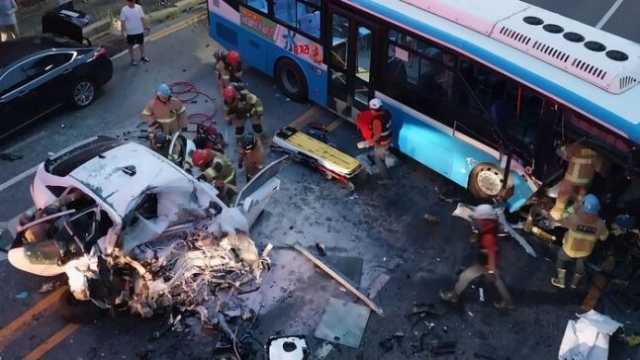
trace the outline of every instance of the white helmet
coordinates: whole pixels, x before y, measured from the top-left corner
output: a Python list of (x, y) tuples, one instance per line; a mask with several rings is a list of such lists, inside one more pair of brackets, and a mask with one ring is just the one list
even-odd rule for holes
[(375, 110), (380, 108), (382, 106), (382, 102), (381, 100), (377, 98), (374, 98), (369, 101), (369, 109)]
[(485, 204), (481, 204), (476, 207), (473, 213), (473, 217), (476, 219), (491, 219), (496, 220), (497, 218), (497, 214), (493, 207), (491, 205)]

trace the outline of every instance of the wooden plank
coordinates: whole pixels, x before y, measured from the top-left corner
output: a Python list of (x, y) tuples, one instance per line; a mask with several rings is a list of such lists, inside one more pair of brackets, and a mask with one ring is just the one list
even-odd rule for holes
[(371, 300), (354, 287), (329, 267), (309, 252), (298, 243), (296, 243), (292, 246), (301, 253), (329, 275), (335, 280), (339, 283), (346, 288), (379, 315), (383, 316), (383, 310), (380, 308)]
[(603, 274), (598, 274), (593, 281), (594, 285), (591, 286), (581, 306), (584, 311), (592, 310), (595, 306), (602, 292), (601, 289), (603, 289), (607, 282), (606, 280), (606, 276), (602, 275)]

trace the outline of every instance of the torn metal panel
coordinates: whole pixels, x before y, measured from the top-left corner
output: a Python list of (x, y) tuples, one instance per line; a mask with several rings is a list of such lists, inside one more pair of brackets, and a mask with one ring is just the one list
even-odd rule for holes
[(354, 348), (358, 348), (370, 314), (370, 309), (361, 305), (344, 301), (336, 298), (330, 298), (320, 323), (315, 331), (314, 336), (321, 339), (345, 345)]

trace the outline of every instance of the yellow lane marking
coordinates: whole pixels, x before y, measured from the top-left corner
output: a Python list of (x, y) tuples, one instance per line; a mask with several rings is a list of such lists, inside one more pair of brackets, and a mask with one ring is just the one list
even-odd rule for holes
[(318, 106), (314, 106), (308, 110), (304, 113), (302, 114), (298, 117), (291, 123), (287, 126), (299, 129), (308, 121), (322, 109)]
[(163, 29), (157, 32), (153, 33), (147, 37), (147, 41), (153, 41), (165, 36), (171, 33), (179, 30), (200, 20), (206, 17), (208, 12), (202, 11), (196, 15), (188, 18), (177, 23), (169, 27)]
[(344, 122), (343, 119), (339, 118), (331, 122), (326, 128), (327, 132), (330, 132), (334, 130), (338, 127)]
[(20, 330), (34, 324), (37, 320), (35, 316), (46, 311), (51, 311), (50, 306), (55, 303), (60, 296), (67, 289), (66, 285), (55, 290), (32, 307), (23, 314), (1, 329), (0, 330), (0, 348), (4, 348), (11, 341), (20, 334)]
[(78, 324), (67, 324), (67, 325), (27, 355), (25, 356), (24, 360), (34, 360), (39, 359), (59, 343), (76, 330), (81, 326)]

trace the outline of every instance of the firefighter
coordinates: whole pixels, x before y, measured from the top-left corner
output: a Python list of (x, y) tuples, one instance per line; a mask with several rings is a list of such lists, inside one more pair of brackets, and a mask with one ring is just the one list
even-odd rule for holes
[(263, 102), (255, 95), (249, 92), (239, 93), (237, 89), (233, 86), (228, 86), (223, 89), (223, 94), (225, 113), (225, 118), (228, 123), (232, 123), (235, 127), (235, 141), (239, 143), (244, 133), (244, 124), (248, 118), (251, 121), (253, 132), (257, 134), (262, 140), (266, 140), (266, 136), (262, 124), (262, 119), (264, 112)]
[(238, 161), (238, 168), (241, 169), (246, 165), (246, 181), (248, 182), (264, 167), (264, 151), (260, 140), (252, 133), (247, 133), (243, 135), (241, 142), (241, 149)]
[(483, 274), (489, 281), (493, 282), (502, 297), (502, 301), (498, 303), (493, 303), (495, 307), (503, 309), (512, 309), (513, 305), (511, 297), (504, 283), (499, 276), (497, 266), (498, 262), (497, 249), (497, 234), (499, 226), (498, 216), (493, 207), (487, 204), (482, 204), (475, 208), (473, 214), (473, 221), (477, 223), (478, 232), (477, 239), (479, 247), (478, 262), (461, 273), (453, 291), (440, 291), (440, 296), (444, 301), (457, 302), (461, 293), (468, 286), (471, 281)]
[(571, 283), (571, 287), (575, 289), (586, 273), (584, 262), (586, 258), (590, 255), (598, 240), (603, 241), (607, 239), (609, 233), (605, 223), (598, 215), (600, 208), (600, 203), (597, 197), (591, 194), (586, 194), (583, 199), (575, 214), (570, 215), (560, 221), (568, 230), (564, 236), (562, 248), (559, 250), (557, 260), (557, 277), (551, 279), (551, 283), (555, 286), (561, 288), (565, 288), (566, 273), (567, 271), (565, 265), (568, 261), (575, 262), (574, 273)]
[(568, 202), (573, 195), (577, 195), (576, 202), (579, 203), (585, 195), (596, 171), (599, 171), (602, 164), (602, 158), (593, 150), (577, 142), (568, 145), (560, 149), (557, 153), (563, 158), (568, 160), (569, 164), (564, 176), (559, 185), (558, 195), (554, 206), (549, 213), (555, 220), (559, 220), (564, 212)]
[[(150, 140), (154, 140), (156, 134), (161, 132), (166, 136), (170, 138), (180, 130), (187, 131), (187, 114), (185, 106), (178, 100), (172, 97), (170, 87), (163, 83), (158, 86), (155, 98), (148, 102), (142, 112), (143, 119), (149, 127)], [(154, 141), (150, 142), (154, 145)]]
[(239, 52), (233, 50), (228, 52), (225, 52), (221, 50), (216, 50), (213, 55), (216, 61), (215, 66), (218, 82), (222, 90), (232, 82), (239, 83), (243, 83), (242, 77), (243, 75), (241, 57)]
[(386, 164), (386, 159), (391, 141), (392, 127), (391, 116), (390, 112), (383, 108), (382, 100), (375, 98), (369, 101), (369, 107), (368, 114), (362, 116), (358, 126), (368, 126), (368, 129), (360, 131), (365, 140), (357, 144), (358, 148), (363, 148), (374, 147), (374, 162), (380, 171), (381, 178), (378, 182), (381, 184), (387, 184), (391, 182)]
[(226, 184), (236, 185), (235, 170), (231, 161), (222, 154), (210, 149), (198, 149), (193, 152), (191, 159), (187, 159), (183, 165), (183, 168), (190, 173), (195, 166), (202, 171), (201, 175), (197, 178), (213, 183), (217, 180), (223, 181)]

